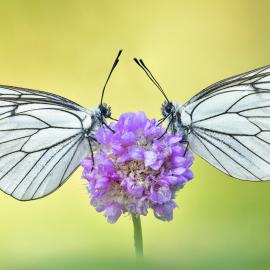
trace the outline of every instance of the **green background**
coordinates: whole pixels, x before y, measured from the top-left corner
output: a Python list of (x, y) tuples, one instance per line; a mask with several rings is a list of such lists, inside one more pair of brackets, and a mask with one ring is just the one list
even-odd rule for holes
[[(113, 75), (104, 98), (113, 107), (113, 116), (118, 117), (122, 112), (144, 110), (150, 118), (160, 118), (160, 105), (163, 100), (161, 95), (133, 62), (132, 57), (142, 57), (149, 66), (171, 99), (183, 103), (209, 84), (224, 78), (270, 63), (270, 1), (163, 1), (159, 0), (139, 1), (97, 1), (55, 1), (1, 0), (0, 8), (0, 83), (46, 90), (62, 95), (87, 107), (92, 107), (98, 104), (101, 90), (114, 58), (120, 47), (124, 49), (119, 66)], [(102, 214), (98, 214), (90, 205), (84, 181), (80, 179), (80, 168), (63, 187), (52, 195), (40, 200), (22, 203), (0, 193), (0, 268), (7, 269), (182, 269), (270, 269), (270, 183), (252, 183), (235, 180), (221, 173), (197, 157), (193, 167), (195, 178), (178, 194), (177, 201), (181, 207), (175, 210), (174, 220), (169, 223), (156, 220), (152, 214), (142, 218), (146, 261), (141, 265), (135, 265), (134, 258), (132, 224), (129, 216), (123, 217), (114, 225), (108, 224)]]

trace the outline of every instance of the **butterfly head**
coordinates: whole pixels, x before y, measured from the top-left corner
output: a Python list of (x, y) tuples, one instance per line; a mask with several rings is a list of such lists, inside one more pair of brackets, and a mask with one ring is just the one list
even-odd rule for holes
[(171, 102), (166, 100), (162, 105), (161, 110), (162, 115), (166, 118), (170, 115), (172, 115), (173, 117), (174, 113), (175, 115), (176, 109), (175, 105)]
[(101, 117), (104, 118), (110, 118), (111, 116), (111, 107), (106, 104), (107, 103), (103, 103), (99, 105), (99, 109)]

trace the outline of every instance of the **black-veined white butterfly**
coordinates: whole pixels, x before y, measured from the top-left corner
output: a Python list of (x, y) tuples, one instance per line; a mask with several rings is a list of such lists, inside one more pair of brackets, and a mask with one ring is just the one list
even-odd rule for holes
[(259, 68), (218, 82), (204, 89), (182, 106), (176, 103), (170, 101), (157, 81), (141, 59), (139, 60), (135, 58), (135, 62), (144, 70), (147, 75), (162, 93), (166, 100), (162, 105), (161, 110), (163, 117), (160, 121), (169, 120), (168, 128), (174, 133), (179, 133), (183, 134), (183, 140), (192, 151), (200, 156), (221, 171), (233, 177), (243, 180), (259, 181), (260, 180), (270, 180), (270, 66)]
[(106, 86), (111, 75), (119, 60), (120, 55), (122, 51), (119, 51), (110, 72), (103, 89), (100, 104), (96, 107), (91, 109), (87, 109), (63, 97), (46, 92), (16, 87), (0, 85), (0, 189), (15, 198), (22, 201), (37, 199), (45, 196), (51, 193), (61, 186), (69, 177), (79, 165), (81, 159), (93, 153), (92, 146), (95, 141), (95, 134), (97, 130), (102, 124), (106, 125), (106, 118), (111, 118), (111, 112), (110, 107), (103, 103), (103, 99)]

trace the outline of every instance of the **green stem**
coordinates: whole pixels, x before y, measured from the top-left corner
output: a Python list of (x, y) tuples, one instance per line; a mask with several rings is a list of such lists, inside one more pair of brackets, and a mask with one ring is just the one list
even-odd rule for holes
[(134, 229), (134, 240), (136, 255), (138, 259), (143, 257), (143, 247), (142, 230), (140, 216), (138, 215), (132, 214), (133, 225)]

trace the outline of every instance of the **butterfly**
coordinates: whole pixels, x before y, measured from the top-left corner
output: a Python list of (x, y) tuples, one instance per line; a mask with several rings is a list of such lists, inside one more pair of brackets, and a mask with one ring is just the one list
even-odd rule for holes
[(108, 77), (103, 88), (100, 103), (97, 107), (90, 109), (86, 109), (74, 102), (63, 97), (53, 94), (41, 91), (10, 86), (0, 85), (0, 189), (4, 192), (19, 200), (26, 201), (41, 198), (53, 192), (61, 186), (78, 167), (81, 159), (91, 154), (93, 159), (93, 148), (96, 143), (95, 137), (97, 130), (102, 124), (109, 128), (106, 123), (107, 118), (113, 119), (111, 116), (111, 109), (103, 100), (106, 86), (112, 73), (119, 61), (122, 50), (120, 50), (114, 62)]
[(209, 86), (197, 94), (183, 105), (170, 101), (162, 88), (142, 60), (134, 58), (135, 62), (139, 65), (164, 96), (165, 100), (161, 107), (163, 117), (160, 121), (160, 123), (168, 119), (168, 125), (166, 131), (170, 130), (173, 134), (182, 134), (184, 142), (188, 148), (225, 174), (241, 180), (259, 181), (266, 180), (270, 180), (270, 65), (263, 67), (222, 80)]

